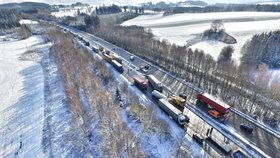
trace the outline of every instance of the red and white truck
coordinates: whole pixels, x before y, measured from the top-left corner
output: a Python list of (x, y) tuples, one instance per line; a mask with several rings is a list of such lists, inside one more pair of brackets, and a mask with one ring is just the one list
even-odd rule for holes
[(223, 115), (228, 114), (230, 110), (230, 106), (225, 103), (217, 98), (216, 98), (213, 96), (207, 93), (202, 93), (197, 95), (197, 99), (205, 104), (210, 106), (212, 107), (221, 114)]

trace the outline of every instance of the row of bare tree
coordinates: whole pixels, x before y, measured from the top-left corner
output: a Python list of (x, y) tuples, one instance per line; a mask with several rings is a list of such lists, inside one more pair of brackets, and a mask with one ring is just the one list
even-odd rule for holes
[(52, 29), (45, 34), (45, 39), (54, 43), (50, 50), (50, 56), (54, 58), (59, 68), (60, 75), (63, 81), (67, 99), (67, 105), (72, 117), (72, 123), (71, 128), (68, 132), (73, 133), (73, 137), (66, 143), (71, 143), (73, 147), (72, 151), (79, 157), (89, 156), (106, 157), (145, 157), (144, 153), (139, 146), (139, 138), (134, 136), (133, 134), (122, 120), (120, 109), (114, 101), (114, 95), (107, 89), (103, 87), (107, 86), (112, 87), (112, 75), (110, 69), (107, 68), (103, 61), (94, 58), (89, 50), (80, 46), (71, 34), (64, 33), (58, 29)]

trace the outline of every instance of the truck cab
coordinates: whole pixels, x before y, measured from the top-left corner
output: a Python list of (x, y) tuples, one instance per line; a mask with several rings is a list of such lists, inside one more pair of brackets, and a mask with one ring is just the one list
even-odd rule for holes
[(193, 139), (197, 141), (198, 143), (203, 144), (205, 138), (200, 134), (196, 133), (193, 134)]
[(214, 110), (209, 110), (208, 113), (210, 115), (213, 117), (218, 119), (220, 117), (220, 113), (218, 111)]
[(143, 80), (143, 78), (139, 76), (136, 76), (132, 79), (134, 80), (134, 84), (140, 88), (140, 89), (145, 90), (147, 89), (147, 82), (146, 82), (144, 78)]
[(174, 104), (175, 104), (181, 107), (185, 107), (184, 106), (186, 102), (186, 100), (178, 96), (172, 96), (171, 99), (173, 103)]
[(214, 118), (218, 120), (219, 122), (224, 123), (225, 123), (226, 120), (224, 116), (219, 112), (215, 110), (209, 110), (208, 113), (210, 115)]
[(180, 125), (183, 126), (187, 124), (187, 122), (188, 124), (190, 119), (185, 115), (181, 114), (178, 116), (178, 120), (177, 120)]

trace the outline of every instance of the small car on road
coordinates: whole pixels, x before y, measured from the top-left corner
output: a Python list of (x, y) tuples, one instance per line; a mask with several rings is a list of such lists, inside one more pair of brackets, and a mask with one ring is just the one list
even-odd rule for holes
[(247, 133), (251, 134), (253, 132), (253, 128), (249, 126), (244, 124), (240, 124), (240, 129), (247, 132)]

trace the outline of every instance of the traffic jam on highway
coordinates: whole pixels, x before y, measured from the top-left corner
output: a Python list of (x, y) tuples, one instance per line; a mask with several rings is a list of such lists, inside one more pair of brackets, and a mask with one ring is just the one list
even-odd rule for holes
[[(155, 104), (161, 109), (180, 126), (185, 129), (188, 128), (188, 124), (192, 121), (192, 118), (185, 113), (185, 110), (188, 109), (188, 102), (187, 95), (183, 93), (174, 94), (168, 90), (168, 85), (164, 85), (154, 74), (149, 74), (148, 71), (150, 67), (146, 64), (145, 64), (135, 69), (137, 72), (133, 74), (133, 76), (126, 75), (133, 81), (133, 85), (143, 92), (146, 95), (150, 96)], [(207, 93), (203, 92), (196, 93), (196, 102), (203, 106), (204, 110), (203, 109), (204, 114), (210, 116), (223, 130), (223, 125), (226, 124), (227, 120), (230, 115), (231, 107), (222, 101), (215, 97)], [(246, 145), (245, 149), (241, 147), (240, 150), (234, 150), (228, 145), (222, 144), (217, 141), (210, 136), (214, 127), (210, 128), (205, 136), (201, 133), (193, 133), (192, 136), (194, 140), (201, 144), (205, 143), (209, 141), (216, 146), (216, 149), (221, 151), (224, 155), (236, 158), (243, 157), (249, 157), (256, 156), (250, 153), (259, 152), (260, 157), (267, 156), (257, 149), (253, 148), (253, 152), (249, 152), (245, 150), (250, 143)], [(105, 46), (99, 44), (91, 45), (90, 42), (85, 39), (81, 36), (76, 33), (73, 33), (76, 37), (94, 52), (102, 56), (102, 58), (121, 74), (127, 73), (125, 72), (126, 67), (123, 61), (124, 59), (111, 49), (106, 49)], [(238, 128), (243, 131), (249, 135), (254, 132), (253, 128), (247, 124), (241, 123)], [(126, 62), (133, 63), (135, 60), (135, 58), (140, 58), (131, 54)], [(64, 31), (69, 31), (64, 28), (63, 27)]]

